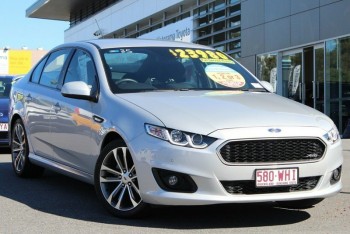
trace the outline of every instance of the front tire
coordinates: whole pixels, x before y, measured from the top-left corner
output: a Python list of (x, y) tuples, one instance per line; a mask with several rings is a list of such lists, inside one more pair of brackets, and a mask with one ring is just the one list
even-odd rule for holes
[(96, 165), (94, 177), (95, 183), (95, 188), (97, 195), (107, 209), (114, 215), (121, 218), (131, 218), (138, 217), (144, 213), (148, 205), (143, 202), (140, 194), (137, 173), (132, 157), (125, 143), (117, 140), (111, 142), (104, 148), (99, 157)]
[(28, 156), (29, 154), (29, 149), (28, 142), (25, 130), (23, 123), (20, 119), (17, 119), (14, 124), (12, 129), (11, 140), (11, 152), (12, 164), (14, 171), (17, 176), (25, 178), (32, 177), (41, 177), (44, 171), (44, 168), (38, 166), (31, 163)]

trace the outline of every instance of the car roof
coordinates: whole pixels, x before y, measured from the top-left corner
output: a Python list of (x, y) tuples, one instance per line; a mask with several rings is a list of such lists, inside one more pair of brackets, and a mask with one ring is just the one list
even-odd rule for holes
[(72, 43), (67, 43), (60, 46), (58, 47), (65, 46), (77, 46), (83, 44), (89, 43), (94, 45), (100, 49), (116, 48), (129, 47), (171, 47), (186, 48), (209, 49), (213, 49), (210, 47), (192, 43), (173, 41), (156, 40), (150, 39), (142, 39), (128, 38), (126, 39), (100, 39), (90, 40)]

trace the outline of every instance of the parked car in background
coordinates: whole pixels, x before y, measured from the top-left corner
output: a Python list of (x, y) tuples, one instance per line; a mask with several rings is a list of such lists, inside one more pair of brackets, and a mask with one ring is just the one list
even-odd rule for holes
[(9, 102), (9, 97), (12, 85), (12, 84), (16, 79), (17, 81), (17, 76), (0, 76), (0, 147), (9, 147), (8, 132), (8, 122)]
[(22, 79), (15, 83), (11, 92), (10, 119), (9, 123), (13, 169), (19, 177), (41, 176), (45, 167), (95, 185), (97, 195), (107, 209), (118, 217), (133, 217), (142, 214), (151, 204), (162, 205), (198, 205), (232, 203), (274, 202), (298, 208), (307, 208), (330, 196), (336, 195), (341, 189), (342, 149), (338, 131), (331, 119), (316, 110), (269, 92), (271, 86), (258, 80), (236, 61), (224, 53), (205, 46), (187, 43), (130, 39), (104, 39), (64, 44), (53, 49)]

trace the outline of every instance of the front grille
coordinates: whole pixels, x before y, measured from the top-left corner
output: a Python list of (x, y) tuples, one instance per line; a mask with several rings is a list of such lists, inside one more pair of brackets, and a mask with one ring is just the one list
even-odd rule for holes
[(227, 192), (231, 194), (244, 194), (248, 195), (257, 194), (282, 193), (290, 192), (307, 191), (314, 189), (317, 185), (320, 178), (320, 176), (316, 176), (318, 177), (309, 177), (299, 178), (299, 182), (297, 185), (278, 187), (267, 187), (257, 188), (255, 185), (255, 181), (221, 181), (221, 183), (224, 187)]
[(325, 146), (321, 140), (317, 139), (267, 139), (265, 140), (231, 141), (224, 145), (219, 151), (223, 160), (229, 163), (257, 163), (280, 162), (309, 161), (313, 161), (322, 158), (325, 150)]

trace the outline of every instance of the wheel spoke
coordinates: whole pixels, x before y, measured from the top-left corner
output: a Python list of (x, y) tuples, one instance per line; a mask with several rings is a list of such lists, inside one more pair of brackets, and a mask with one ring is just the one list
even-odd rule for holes
[(20, 165), (22, 164), (22, 156), (23, 152), (21, 151), (16, 157), (15, 162), (16, 170), (19, 171), (20, 171), (21, 167), (20, 169)]
[(118, 149), (114, 149), (116, 150), (113, 150), (114, 157), (116, 162), (118, 166), (122, 173), (123, 169), (122, 165), (118, 156)]
[(123, 199), (124, 193), (125, 195), (126, 187), (123, 187), (123, 189), (121, 193), (118, 198), (118, 202), (115, 207), (118, 209), (120, 209), (120, 206)]
[(17, 152), (22, 150), (19, 148), (15, 148), (17, 149), (13, 149), (13, 152)]
[(125, 147), (122, 148), (123, 158), (125, 169), (126, 170), (128, 171), (129, 170), (127, 160), (126, 156), (127, 158), (127, 148)]
[(116, 177), (107, 177), (103, 178), (105, 177), (100, 177), (100, 182), (103, 183), (110, 183), (121, 182), (121, 179), (120, 179)]
[(133, 207), (135, 207), (139, 204), (135, 201), (135, 197), (133, 193), (131, 188), (130, 187), (129, 185), (128, 187), (127, 187), (130, 200), (132, 203)]
[(139, 196), (140, 196), (140, 191), (139, 190), (133, 181), (131, 181), (132, 186)]
[(112, 200), (117, 193), (119, 192), (122, 187), (122, 184), (120, 183), (109, 196), (107, 200), (110, 204), (112, 204)]
[(106, 171), (112, 174), (119, 176), (121, 176), (121, 173), (108, 167), (104, 165), (102, 165), (101, 170), (102, 171)]
[(17, 138), (20, 144), (22, 144), (22, 133), (20, 132), (22, 132), (20, 128), (20, 125), (16, 125), (15, 131), (16, 133)]
[(16, 144), (16, 145), (20, 146), (21, 144), (14, 139), (13, 139), (12, 143)]

